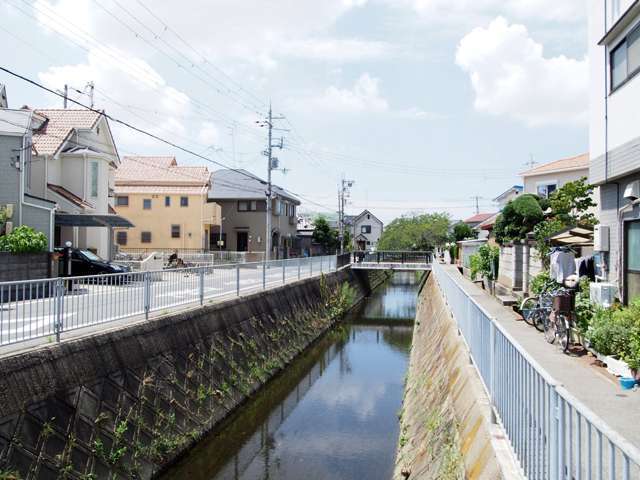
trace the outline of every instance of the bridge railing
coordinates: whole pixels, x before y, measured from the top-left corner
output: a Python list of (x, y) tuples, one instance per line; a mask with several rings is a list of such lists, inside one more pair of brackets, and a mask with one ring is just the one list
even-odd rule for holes
[(201, 304), (220, 296), (237, 295), (250, 290), (264, 289), (297, 280), (335, 271), (337, 267), (337, 257), (333, 255), (248, 263), (219, 265), (137, 272), (10, 282), (0, 282), (0, 346), (46, 337), (59, 341), (62, 333), (83, 327), (102, 324), (139, 315), (147, 317), (153, 312), (162, 312), (177, 306), (189, 304)]
[(434, 263), (433, 272), (456, 321), (496, 412), (510, 440), (525, 475), (530, 479), (558, 480), (581, 479), (621, 479), (626, 480), (640, 478), (640, 451), (613, 430), (587, 407), (574, 397), (527, 353), (523, 347), (471, 296), (460, 286), (440, 264)]
[(433, 260), (433, 252), (427, 251), (377, 251), (375, 252), (354, 252), (354, 263), (385, 263), (408, 264), (430, 264)]

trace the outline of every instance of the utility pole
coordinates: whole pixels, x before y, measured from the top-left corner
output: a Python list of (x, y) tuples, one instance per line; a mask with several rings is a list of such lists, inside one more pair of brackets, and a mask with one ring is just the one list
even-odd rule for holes
[(67, 109), (68, 90), (68, 86), (66, 83), (64, 86), (64, 90), (63, 105), (64, 109)]
[(533, 154), (530, 154), (530, 160), (524, 164), (530, 169), (532, 169), (538, 162), (535, 161), (534, 158)]
[(339, 231), (340, 249), (340, 253), (343, 254), (344, 252), (344, 239), (345, 221), (344, 223), (345, 211), (346, 199), (349, 197), (350, 189), (356, 182), (353, 180), (348, 180), (343, 177), (341, 181), (341, 186), (339, 190)]
[(479, 202), (480, 197), (476, 195), (477, 196), (473, 197), (475, 200), (475, 213), (478, 214), (480, 213)]
[(92, 110), (94, 107), (94, 86), (95, 86), (93, 81), (91, 81), (87, 83), (87, 86), (89, 90), (89, 93), (88, 93), (90, 100), (90, 106)]
[(272, 171), (278, 168), (278, 159), (273, 156), (273, 148), (283, 149), (285, 139), (281, 138), (278, 144), (273, 145), (273, 129), (274, 131), (273, 121), (285, 118), (281, 116), (277, 117), (273, 116), (271, 105), (269, 105), (268, 120), (261, 122), (256, 122), (263, 126), (268, 126), (268, 143), (267, 150), (262, 153), (267, 157), (268, 161), (267, 169), (268, 173), (267, 180), (266, 202), (267, 206), (266, 211), (266, 227), (265, 250), (265, 260), (269, 262), (272, 248), (272, 240), (271, 224), (272, 218)]

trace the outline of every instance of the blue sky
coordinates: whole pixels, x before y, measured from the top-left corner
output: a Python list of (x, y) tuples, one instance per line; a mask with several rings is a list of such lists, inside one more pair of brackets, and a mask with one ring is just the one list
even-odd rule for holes
[[(264, 177), (266, 132), (254, 123), (270, 99), (285, 131), (285, 149), (277, 153), (288, 174), (274, 173), (275, 182), (304, 196), (303, 203), (311, 211), (335, 211), (337, 186), (341, 176), (356, 180), (348, 210), (353, 213), (367, 207), (386, 222), (412, 211), (446, 211), (458, 219), (473, 213), (476, 194), (484, 211), (493, 211), (491, 199), (515, 183), (530, 157), (541, 163), (587, 151), (587, 112), (586, 8), (583, 0), (373, 0), (242, 0), (184, 0), (180, 3), (161, 0), (6, 0), (0, 7), (4, 20), (0, 34), (5, 53), (2, 65), (59, 90), (66, 83), (81, 91), (89, 80), (95, 82), (95, 103), (98, 108), (224, 163), (234, 164)], [(202, 161), (114, 125), (114, 132), (121, 154), (176, 154), (180, 163), (201, 165)], [(10, 106), (57, 107), (63, 102), (0, 72), (0, 82), (7, 84)], [(75, 97), (86, 104), (87, 96), (74, 93)]]

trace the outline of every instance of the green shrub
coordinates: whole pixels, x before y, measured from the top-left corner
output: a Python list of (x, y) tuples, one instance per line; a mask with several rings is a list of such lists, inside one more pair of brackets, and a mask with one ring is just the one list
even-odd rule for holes
[(38, 232), (26, 225), (21, 226), (16, 228), (9, 234), (0, 237), (0, 251), (7, 251), (15, 254), (22, 253), (34, 253), (43, 252), (47, 250), (48, 243), (47, 238), (42, 232)]
[(612, 308), (606, 309), (596, 309), (586, 336), (594, 349), (602, 355), (614, 356), (627, 362), (630, 367), (637, 370), (640, 366), (640, 299), (625, 308), (616, 309)]
[(541, 272), (533, 278), (530, 284), (530, 291), (535, 295), (539, 295), (542, 293), (555, 290), (561, 286), (553, 279), (551, 277), (547, 270)]
[(536, 195), (528, 194), (524, 194), (511, 201), (506, 205), (497, 219), (494, 229), (494, 233), (498, 243), (503, 244), (522, 240), (544, 217), (544, 213), (540, 203), (540, 199)]
[(576, 327), (580, 333), (585, 334), (588, 330), (597, 309), (590, 299), (590, 279), (587, 277), (581, 277), (579, 287), (575, 300)]
[(500, 251), (499, 247), (485, 244), (478, 249), (477, 253), (470, 256), (470, 260), (471, 276), (474, 280), (478, 274), (491, 280), (495, 280), (497, 275)]

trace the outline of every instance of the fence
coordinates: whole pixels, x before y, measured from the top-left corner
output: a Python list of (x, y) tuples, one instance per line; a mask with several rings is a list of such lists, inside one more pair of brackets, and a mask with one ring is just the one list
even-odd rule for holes
[[(199, 265), (218, 264), (237, 263), (260, 262), (264, 260), (264, 252), (211, 251), (194, 249), (177, 249), (178, 258), (182, 259), (185, 263)], [(129, 264), (142, 261), (152, 255), (156, 256), (166, 263), (170, 255), (176, 252), (176, 249), (129, 249), (118, 252), (114, 257), (116, 261)]]
[(41, 337), (54, 336), (59, 342), (61, 333), (83, 327), (101, 324), (138, 315), (148, 316), (152, 312), (160, 312), (173, 307), (192, 303), (201, 305), (207, 300), (230, 294), (239, 295), (245, 291), (283, 284), (287, 282), (335, 271), (337, 267), (337, 256), (321, 256), (264, 262), (242, 263), (173, 269), (92, 276), (71, 277), (0, 283), (0, 345), (7, 345)]
[(531, 479), (623, 479), (640, 478), (640, 451), (620, 436), (556, 381), (459, 285), (441, 265), (436, 263), (432, 266), (434, 274), (470, 351), (474, 362), (526, 476)]
[(414, 264), (430, 264), (433, 259), (433, 252), (405, 251), (379, 251), (375, 252), (354, 252), (354, 262), (377, 263), (391, 263)]

